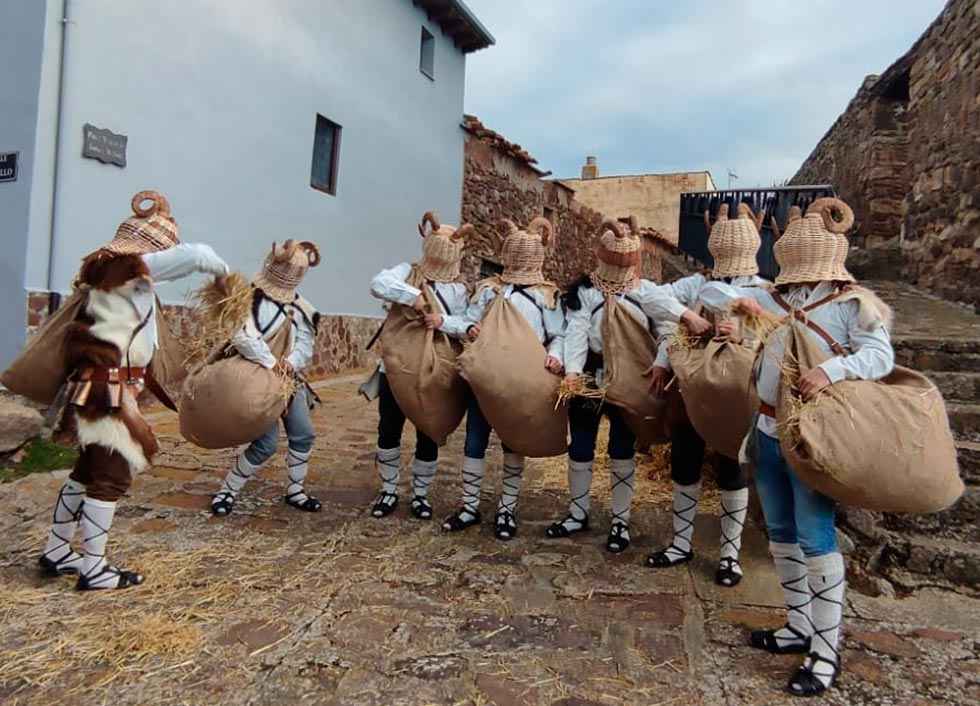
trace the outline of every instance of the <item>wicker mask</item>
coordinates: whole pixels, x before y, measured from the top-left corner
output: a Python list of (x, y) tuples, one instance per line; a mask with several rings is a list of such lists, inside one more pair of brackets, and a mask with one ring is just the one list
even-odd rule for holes
[[(756, 255), (761, 243), (759, 232), (763, 216), (754, 217), (748, 204), (740, 203), (738, 207), (738, 216), (733, 219), (728, 219), (728, 204), (721, 204), (716, 222), (709, 229), (708, 248), (714, 260), (712, 275), (716, 278), (747, 276), (755, 275), (758, 271)], [(709, 228), (709, 215), (705, 211), (705, 226)]]
[(476, 231), (471, 224), (464, 224), (458, 228), (440, 223), (437, 215), (433, 212), (426, 212), (418, 226), (419, 233), (423, 239), (423, 257), (419, 267), (422, 274), (427, 280), (435, 282), (454, 282), (460, 278), (460, 267), (465, 239)]
[(639, 278), (638, 274), (641, 261), (641, 243), (636, 219), (631, 217), (629, 226), (608, 219), (603, 223), (596, 252), (596, 267), (592, 274), (593, 284), (606, 294), (619, 294), (629, 291), (637, 286)]
[(530, 285), (539, 284), (546, 281), (542, 271), (547, 247), (553, 240), (554, 232), (551, 222), (543, 217), (535, 217), (524, 230), (518, 228), (512, 221), (505, 219), (502, 223), (505, 235), (501, 249), (504, 270), (500, 277), (504, 282), (521, 285)]
[(178, 226), (172, 216), (169, 202), (160, 192), (148, 190), (136, 193), (130, 202), (134, 214), (120, 224), (112, 241), (102, 249), (120, 255), (144, 255), (169, 249), (180, 243)]
[(846, 234), (854, 224), (854, 213), (846, 203), (836, 198), (822, 198), (814, 201), (808, 208), (805, 216), (801, 217), (799, 209), (791, 210), (790, 218), (784, 233), (778, 238), (774, 247), (774, 254), (781, 271), (774, 282), (778, 285), (809, 282), (832, 281), (854, 282), (854, 278), (845, 267), (849, 246)]

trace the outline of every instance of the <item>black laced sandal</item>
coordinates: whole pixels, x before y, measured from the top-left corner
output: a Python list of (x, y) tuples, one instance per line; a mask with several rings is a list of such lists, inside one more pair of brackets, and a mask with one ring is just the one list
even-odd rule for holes
[[(694, 554), (693, 550), (684, 551), (679, 548), (675, 544), (671, 544), (668, 548), (648, 555), (646, 563), (650, 568), (668, 568), (688, 563), (693, 560)], [(677, 555), (681, 555), (676, 558), (672, 557)]]
[(221, 517), (231, 514), (235, 503), (235, 496), (228, 492), (219, 492), (212, 500), (210, 508), (213, 515)]
[(629, 526), (621, 522), (616, 522), (611, 525), (609, 534), (607, 538), (606, 549), (611, 553), (618, 554), (626, 550), (630, 545), (631, 541), (628, 535), (629, 531)]
[[(801, 654), (806, 653), (810, 650), (811, 642), (810, 636), (805, 635), (791, 625), (787, 624), (781, 628), (773, 630), (755, 630), (750, 633), (749, 643), (752, 647), (763, 650), (773, 654)], [(790, 638), (780, 638), (775, 635), (780, 630), (786, 630), (793, 634), (801, 642), (785, 642)], [(781, 639), (785, 644), (780, 644)]]
[(426, 498), (421, 496), (416, 496), (412, 498), (410, 508), (411, 514), (418, 519), (425, 520), (430, 520), (433, 515), (433, 508)]
[(43, 576), (51, 578), (67, 575), (78, 575), (79, 571), (77, 567), (73, 566), (65, 566), (64, 563), (69, 558), (76, 557), (81, 560), (81, 556), (69, 548), (67, 554), (57, 561), (50, 559), (47, 555), (43, 554), (38, 558), (38, 562), (40, 570)]
[[(313, 513), (320, 512), (322, 508), (322, 504), (317, 498), (307, 495), (303, 490), (298, 492), (285, 496), (284, 501), (287, 505), (305, 512)], [(305, 495), (305, 500), (298, 500), (297, 498)]]
[(494, 534), (497, 539), (503, 541), (508, 541), (517, 536), (518, 528), (515, 515), (509, 511), (505, 510), (498, 510), (495, 516), (494, 525)]
[[(554, 523), (546, 528), (545, 533), (546, 537), (552, 539), (566, 538), (589, 530), (589, 516), (585, 515), (582, 519), (577, 518), (570, 514), (562, 520)], [(574, 522), (579, 526), (570, 528), (566, 525), (570, 522)]]
[(735, 565), (741, 568), (738, 559), (733, 557), (724, 557), (720, 559), (718, 570), (716, 570), (715, 579), (716, 584), (725, 587), (734, 587), (742, 580), (743, 575), (734, 569)]
[(383, 518), (393, 513), (397, 507), (398, 503), (398, 494), (382, 491), (372, 507), (371, 512), (372, 516), (376, 518)]
[[(809, 697), (818, 696), (833, 687), (840, 674), (840, 657), (836, 662), (826, 658), (814, 652), (809, 652), (808, 657), (809, 663), (800, 667), (790, 679), (786, 688), (791, 695), (803, 697)], [(830, 676), (829, 684), (825, 685), (822, 680), (813, 670), (813, 665), (822, 662), (833, 667), (833, 672)]]
[[(482, 519), (481, 515), (478, 510), (473, 511), (465, 507), (463, 507), (451, 516), (447, 517), (442, 526), (443, 530), (449, 532), (458, 532), (480, 523)], [(464, 515), (468, 515), (470, 519), (464, 519)]]
[[(77, 591), (112, 590), (123, 589), (140, 585), (144, 582), (145, 578), (142, 574), (135, 572), (119, 569), (107, 564), (95, 576), (89, 577), (80, 574), (76, 587)], [(114, 586), (100, 586), (98, 580), (108, 574), (110, 574), (118, 577), (118, 583)]]

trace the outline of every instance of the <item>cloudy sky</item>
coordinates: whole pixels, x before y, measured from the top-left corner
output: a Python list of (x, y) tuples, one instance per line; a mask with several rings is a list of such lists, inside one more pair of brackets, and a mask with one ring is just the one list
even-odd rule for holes
[(709, 169), (719, 187), (726, 186), (729, 167), (739, 174), (738, 186), (767, 185), (790, 178), (852, 97), (866, 75), (881, 72), (909, 48), (941, 10), (945, 0), (579, 0), (465, 0), (498, 41), (495, 47), (469, 55), (465, 107), (491, 128), (526, 147), (546, 169), (561, 177), (577, 176), (586, 153), (597, 155), (602, 175)]

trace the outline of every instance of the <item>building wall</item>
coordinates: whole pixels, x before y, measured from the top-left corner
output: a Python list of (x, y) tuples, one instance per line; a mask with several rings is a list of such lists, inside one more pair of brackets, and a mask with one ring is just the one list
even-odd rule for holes
[(678, 233), (680, 194), (686, 192), (711, 190), (715, 188), (708, 171), (686, 173), (627, 176), (609, 176), (592, 179), (565, 179), (560, 181), (574, 190), (576, 200), (611, 217), (617, 218), (635, 215), (641, 227), (655, 228), (672, 243), (677, 244)]
[(18, 152), (18, 179), (14, 182), (0, 182), (0, 233), (3, 243), (3, 256), (0, 260), (0, 340), (0, 364), (10, 360), (24, 342), (23, 306), (24, 294), (24, 271), (28, 257), (28, 238), (35, 152), (40, 79), (42, 68), (46, 7), (42, 2), (0, 2), (0, 152)]
[[(548, 214), (556, 230), (556, 245), (546, 261), (545, 272), (547, 277), (562, 286), (594, 267), (594, 240), (603, 222), (603, 215), (578, 201), (572, 191), (553, 181), (543, 180), (534, 168), (476, 136), (468, 135), (466, 139), (462, 220), (473, 224), (482, 236), (497, 230), (500, 219), (508, 218), (523, 226), (535, 217)], [(492, 238), (481, 237), (466, 246), (463, 268), (467, 281), (478, 281), (483, 261), (500, 262)], [(660, 279), (660, 252), (651, 245), (644, 257), (644, 276)]]
[(902, 57), (880, 77), (868, 81), (801, 168), (793, 182), (830, 180), (858, 212), (863, 234), (878, 239), (899, 237), (902, 241), (908, 278), (948, 298), (980, 304), (980, 100), (980, 7), (975, 0), (950, 0), (941, 14), (906, 55)]

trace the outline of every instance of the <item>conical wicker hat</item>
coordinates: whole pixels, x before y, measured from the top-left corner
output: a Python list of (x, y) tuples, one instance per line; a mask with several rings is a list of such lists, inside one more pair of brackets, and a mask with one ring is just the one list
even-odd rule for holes
[(629, 226), (609, 219), (603, 223), (596, 251), (596, 267), (592, 274), (593, 284), (605, 294), (620, 294), (634, 288), (638, 283), (638, 274), (642, 256), (641, 251), (642, 247), (635, 218), (631, 217)]
[(512, 284), (527, 285), (539, 284), (546, 281), (542, 271), (547, 247), (553, 239), (554, 230), (550, 221), (543, 217), (537, 217), (523, 230), (518, 228), (512, 221), (505, 219), (503, 223), (506, 233), (501, 249), (501, 255), (504, 267), (501, 280)]
[(781, 271), (775, 281), (776, 285), (810, 282), (829, 281), (853, 282), (854, 278), (844, 266), (850, 245), (845, 235), (854, 224), (853, 210), (838, 198), (822, 198), (814, 201), (808, 208), (805, 216), (801, 218), (798, 209), (792, 212), (784, 233), (778, 239), (774, 247), (774, 254)]
[(281, 246), (273, 242), (272, 250), (266, 259), (262, 270), (253, 280), (254, 286), (262, 290), (269, 298), (282, 303), (292, 302), (296, 297), (296, 289), (310, 267), (316, 267), (321, 261), (320, 254), (317, 246), (309, 241), (298, 242), (293, 240), (287, 240)]
[[(761, 212), (758, 218), (754, 217), (748, 204), (740, 203), (738, 207), (738, 216), (734, 219), (728, 219), (728, 204), (721, 204), (716, 222), (710, 229), (710, 234), (707, 245), (714, 261), (712, 276), (719, 278), (756, 275), (758, 271), (756, 255), (761, 244), (759, 229), (762, 217)], [(705, 221), (707, 226), (709, 213), (705, 212)]]
[(419, 267), (422, 274), (426, 279), (435, 282), (456, 282), (460, 276), (460, 264), (462, 257), (465, 238), (474, 232), (473, 225), (465, 224), (457, 229), (452, 226), (441, 224), (435, 212), (426, 212), (418, 226), (419, 232), (423, 239), (423, 257)]
[[(134, 214), (120, 224), (112, 241), (102, 249), (120, 255), (142, 255), (162, 251), (180, 243), (178, 226), (172, 216), (168, 200), (160, 192), (147, 190), (136, 193), (130, 203)], [(149, 206), (144, 207), (145, 202), (150, 202)]]

